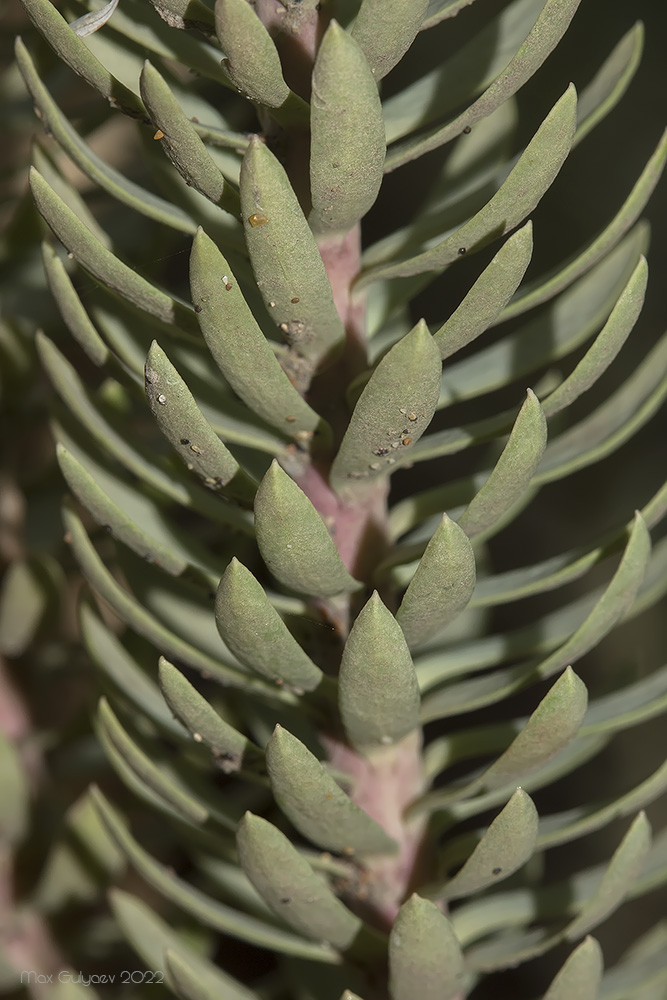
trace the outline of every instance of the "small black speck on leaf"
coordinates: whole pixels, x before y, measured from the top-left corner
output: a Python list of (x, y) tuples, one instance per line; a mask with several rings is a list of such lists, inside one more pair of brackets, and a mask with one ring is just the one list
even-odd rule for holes
[(201, 313), (202, 309), (202, 307), (201, 305), (197, 305), (194, 307), (194, 311), (197, 313)]
[(502, 873), (502, 868), (500, 867), (497, 867), (493, 868), (492, 873), (495, 877), (496, 876)]
[(285, 904), (289, 904), (291, 902), (291, 898), (289, 897), (285, 897), (281, 898), (281, 903)]
[(471, 128), (470, 126), (466, 126), (463, 130), (463, 134), (470, 134), (471, 132)]
[(466, 248), (464, 247), (462, 247), (458, 249), (458, 254), (460, 255), (464, 255), (466, 252)]
[(190, 442), (190, 440), (186, 438), (181, 438), (180, 441), (180, 443), (184, 445), (188, 445)]

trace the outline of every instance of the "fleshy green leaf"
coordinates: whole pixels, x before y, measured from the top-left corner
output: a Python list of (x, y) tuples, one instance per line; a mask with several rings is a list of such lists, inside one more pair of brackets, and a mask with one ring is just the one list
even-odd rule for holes
[(118, 107), (133, 117), (143, 117), (144, 110), (138, 97), (113, 76), (89, 49), (87, 45), (73, 30), (50, 0), (22, 0), (22, 6), (43, 36), (59, 57), (79, 76), (88, 82), (91, 86), (108, 99), (112, 107)]
[(321, 848), (347, 854), (392, 853), (396, 850), (396, 842), (366, 813), (355, 804), (311, 752), (295, 737), (281, 726), (277, 726), (266, 748), (267, 766), (275, 799), (282, 811), (302, 834)]
[(204, 743), (211, 751), (216, 764), (225, 774), (248, 770), (254, 774), (263, 769), (264, 756), (260, 749), (221, 717), (208, 702), (178, 670), (162, 656), (159, 663), (160, 687), (167, 703), (174, 715), (183, 722), (196, 741)]
[(616, 910), (641, 873), (651, 845), (651, 827), (644, 813), (640, 811), (613, 856), (596, 892), (572, 923), (566, 928), (565, 935), (568, 940), (574, 940), (598, 925)]
[(345, 494), (353, 491), (355, 482), (361, 488), (386, 474), (397, 461), (397, 454), (409, 453), (410, 446), (417, 442), (431, 421), (438, 400), (441, 374), (440, 353), (424, 322), (420, 321), (409, 334), (400, 340), (378, 364), (357, 402), (331, 471), (331, 483), (338, 492)]
[[(311, 108), (311, 143), (310, 170), (312, 210), (309, 221), (315, 232), (346, 232), (364, 216), (375, 202), (382, 182), (385, 150), (384, 124), (377, 86), (363, 52), (353, 37), (342, 29), (336, 21), (331, 21), (322, 39), (313, 70)], [(383, 10), (382, 16), (375, 24), (386, 25), (386, 14)]]
[(571, 85), (548, 114), (499, 190), (474, 217), (453, 233), (435, 246), (407, 260), (370, 269), (360, 283), (385, 278), (403, 277), (446, 268), (463, 253), (475, 252), (514, 228), (530, 214), (554, 181), (569, 152), (576, 125), (576, 91)]
[[(110, 894), (110, 902), (115, 917), (125, 936), (144, 961), (148, 969), (166, 972), (165, 980), (172, 987), (176, 985), (178, 995), (191, 1000), (210, 1000), (214, 997), (223, 997), (227, 1000), (257, 1000), (257, 995), (188, 946), (186, 938), (163, 921), (140, 899), (119, 889), (113, 889)], [(204, 992), (180, 989), (182, 981), (209, 990)], [(173, 968), (185, 970), (183, 977), (172, 974)], [(167, 967), (164, 971), (165, 958)], [(217, 989), (216, 994), (210, 991)]]
[(603, 956), (598, 941), (588, 936), (571, 954), (552, 982), (542, 1000), (596, 1000), (603, 972)]
[(0, 653), (12, 658), (22, 656), (39, 635), (41, 629), (57, 611), (66, 585), (63, 572), (57, 561), (46, 550), (26, 558), (15, 558), (5, 569), (0, 589)]
[[(243, 161), (240, 183), (242, 213), (249, 254), (259, 289), (269, 311), (298, 359), (306, 359), (311, 370), (323, 362), (329, 362), (342, 345), (345, 335), (344, 328), (335, 306), (328, 276), (313, 235), (285, 171), (277, 159), (257, 137), (251, 141)], [(294, 376), (297, 382), (301, 381), (297, 364)]]
[(507, 804), (492, 822), (468, 859), (453, 878), (433, 888), (427, 887), (428, 895), (438, 899), (452, 899), (470, 895), (507, 878), (524, 865), (533, 854), (537, 837), (539, 818), (532, 800), (521, 788), (517, 788)]
[(212, 158), (188, 117), (182, 109), (162, 76), (147, 60), (140, 79), (142, 97), (154, 125), (162, 134), (160, 142), (169, 158), (186, 182), (222, 208), (236, 216), (240, 213), (239, 193), (229, 184)]
[(306, 124), (308, 116), (307, 107), (303, 101), (291, 92), (284, 79), (279, 54), (271, 37), (253, 7), (244, 0), (216, 0), (215, 11), (216, 33), (226, 57), (223, 65), (236, 88), (252, 100), (273, 110), (273, 114), (284, 124)]
[(420, 29), (425, 30), (434, 26), (444, 20), (455, 16), (461, 9), (472, 4), (475, 0), (430, 0), (425, 18)]
[(532, 223), (530, 221), (508, 239), (482, 273), (453, 314), (433, 335), (443, 360), (447, 358), (474, 340), (494, 323), (518, 287), (530, 262), (533, 247)]
[(543, 411), (534, 393), (529, 388), (526, 400), (519, 413), (507, 443), (493, 470), (484, 485), (470, 502), (457, 522), (470, 538), (484, 531), (504, 514), (521, 496), (528, 487), (539, 465), (546, 446), (547, 428)]
[(435, 904), (414, 894), (402, 905), (394, 921), (389, 940), (390, 992), (392, 1000), (413, 1000), (416, 996), (421, 1000), (454, 1000), (462, 995), (464, 972), (463, 955), (450, 921)]
[(641, 61), (644, 42), (644, 28), (642, 22), (638, 20), (614, 48), (593, 79), (580, 95), (578, 111), (578, 126), (573, 146), (581, 142), (596, 125), (604, 118), (620, 99), (627, 89)]
[(103, 246), (93, 234), (76, 216), (33, 167), (30, 173), (30, 186), (38, 209), (60, 241), (83, 268), (104, 285), (146, 312), (168, 324), (173, 324), (189, 332), (196, 331), (196, 323), (191, 310), (184, 304), (150, 283)]
[(568, 406), (591, 387), (613, 361), (628, 337), (642, 309), (648, 276), (648, 269), (645, 258), (642, 256), (628, 284), (619, 298), (607, 322), (593, 344), (568, 377), (544, 400), (542, 405), (545, 415), (549, 417)]
[(667, 132), (666, 130), (629, 195), (614, 218), (595, 239), (563, 267), (559, 267), (527, 285), (524, 290), (502, 312), (498, 321), (502, 322), (531, 309), (555, 296), (608, 254), (640, 216), (661, 176), (667, 159)]
[(200, 0), (148, 0), (163, 20), (172, 28), (176, 28), (181, 30), (196, 29), (207, 35), (214, 34), (214, 20), (210, 8)]
[(8, 735), (0, 730), (0, 838), (5, 849), (20, 842), (27, 831), (29, 821), (30, 801), (30, 792), (29, 777), (23, 766), (18, 749)]
[(323, 673), (306, 654), (269, 601), (261, 585), (247, 568), (234, 557), (224, 573), (217, 592), (215, 609), (216, 623), (223, 641), (242, 663), (278, 684), (286, 683), (289, 687), (301, 692), (316, 689), (323, 679)]
[(480, 784), (488, 790), (519, 780), (541, 767), (570, 743), (575, 737), (584, 719), (588, 702), (586, 686), (568, 666), (565, 671), (546, 694), (521, 731), (501, 757), (494, 761), (479, 779)]
[(516, 93), (537, 70), (564, 35), (579, 5), (580, 0), (547, 0), (537, 20), (519, 49), (500, 74), (474, 103), (448, 123), (396, 146), (387, 157), (386, 170), (390, 171), (442, 145), (460, 133), (464, 127), (472, 127), (476, 122), (490, 114), (512, 95)]
[(241, 867), (269, 907), (292, 928), (304, 936), (319, 941), (325, 941), (341, 951), (349, 949), (362, 928), (361, 920), (350, 911), (333, 893), (322, 876), (314, 872), (307, 860), (299, 854), (288, 838), (272, 824), (247, 811), (237, 830), (237, 843)]
[(420, 701), (418, 684), (409, 649), (400, 626), (375, 591), (354, 622), (343, 651), (339, 675), (339, 705), (345, 731), (351, 743), (358, 748), (387, 745), (397, 742), (418, 726)]
[(469, 604), (475, 585), (476, 573), (474, 553), (468, 537), (458, 524), (444, 514), (442, 520), (429, 542), (399, 607), (396, 618), (405, 635), (408, 645), (412, 647), (436, 634), (458, 615)]
[(98, 366), (105, 365), (109, 356), (109, 351), (86, 312), (61, 260), (49, 242), (45, 240), (42, 244), (42, 259), (50, 290), (58, 305), (61, 314), (68, 328), (90, 359)]
[(200, 410), (189, 389), (160, 346), (154, 341), (147, 356), (145, 370), (145, 390), (152, 412), (161, 431), (185, 463), (189, 470), (195, 471), (209, 488), (220, 489), (223, 494), (249, 502), (254, 496), (256, 484), (241, 468), (234, 457), (220, 440)]
[(212, 240), (200, 228), (193, 243), (190, 264), (190, 277), (193, 300), (196, 304), (201, 332), (216, 363), (231, 386), (252, 410), (283, 433), (297, 436), (297, 440), (307, 440), (316, 432), (324, 432), (323, 422), (299, 394), (281, 368), (269, 343), (262, 332), (245, 300), (229, 265)]
[(296, 592), (322, 598), (356, 590), (361, 586), (349, 573), (343, 564), (334, 542), (320, 515), (306, 495), (278, 464), (275, 460), (260, 483), (255, 499), (255, 525), (257, 540), (263, 559), (275, 577), (283, 584)]
[(429, 4), (429, 0), (363, 0), (351, 31), (351, 35), (360, 46), (367, 60), (374, 78), (379, 81), (398, 63), (410, 46), (421, 27)]
[(106, 828), (131, 863), (147, 882), (163, 896), (208, 926), (229, 936), (286, 954), (294, 954), (304, 958), (331, 963), (336, 963), (336, 954), (330, 947), (303, 940), (293, 934), (271, 925), (215, 900), (174, 874), (172, 869), (156, 861), (133, 837), (119, 814), (97, 788), (93, 786), (90, 793), (94, 804)]

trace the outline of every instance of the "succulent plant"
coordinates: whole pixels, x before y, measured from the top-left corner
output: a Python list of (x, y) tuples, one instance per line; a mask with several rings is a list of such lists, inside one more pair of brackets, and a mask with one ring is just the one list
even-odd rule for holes
[[(446, 62), (438, 55), (457, 14), (473, 0), (215, 0), (124, 0), (91, 15), (43, 0), (21, 2), (54, 53), (109, 103), (123, 141), (142, 145), (129, 167), (119, 170), (101, 158), (61, 111), (29, 49), (19, 38), (15, 57), (40, 119), (58, 146), (114, 204), (95, 215), (54, 162), (39, 151), (29, 180), (37, 209), (65, 252), (46, 237), (42, 255), (50, 290), (76, 343), (64, 350), (40, 331), (37, 351), (58, 396), (51, 418), (60, 469), (73, 498), (62, 510), (67, 541), (88, 587), (78, 607), (81, 639), (105, 689), (95, 716), (96, 736), (116, 774), (160, 822), (142, 837), (140, 811), (95, 786), (85, 804), (87, 836), (129, 863), (154, 892), (113, 888), (111, 908), (133, 948), (179, 998), (254, 1000), (452, 1000), (501, 994), (499, 973), (558, 949), (560, 966), (543, 1000), (658, 997), (667, 979), (664, 924), (604, 971), (600, 944), (589, 934), (622, 904), (667, 880), (666, 836), (654, 837), (643, 811), (667, 786), (666, 766), (612, 797), (539, 814), (539, 793), (595, 758), (620, 733), (667, 709), (667, 669), (619, 675), (592, 698), (574, 667), (618, 625), (655, 604), (667, 590), (667, 546), (650, 538), (667, 511), (667, 487), (618, 511), (616, 527), (548, 557), (493, 564), (493, 540), (539, 508), (538, 490), (610, 455), (650, 420), (665, 398), (667, 340), (660, 340), (608, 399), (585, 397), (615, 360), (639, 317), (647, 281), (647, 227), (640, 219), (667, 157), (664, 136), (612, 220), (571, 258), (523, 283), (536, 242), (550, 239), (531, 218), (571, 152), (623, 97), (640, 59), (642, 25), (625, 34), (580, 93), (565, 79), (558, 99), (517, 139), (515, 96), (564, 37), (580, 0), (512, 0)], [(395, 224), (384, 178), (433, 152), (436, 165), (416, 212)], [(623, 816), (627, 823), (606, 863), (578, 865), (578, 841)], [(462, 291), (436, 324), (420, 317), (427, 292)], [(550, 881), (541, 859), (569, 844), (570, 873)], [(488, 610), (517, 605), (522, 625), (496, 627)], [(546, 611), (527, 601), (582, 580)], [(235, 966), (231, 938), (255, 949), (244, 971)], [(180, 933), (178, 911), (205, 930)], [(227, 942), (215, 962), (217, 934)]]

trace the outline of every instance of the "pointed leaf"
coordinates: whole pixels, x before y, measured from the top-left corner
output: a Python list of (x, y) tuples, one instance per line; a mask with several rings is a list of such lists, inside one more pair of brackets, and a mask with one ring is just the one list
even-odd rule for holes
[(595, 938), (587, 937), (571, 954), (547, 990), (542, 1000), (596, 1000), (603, 972), (603, 957), (601, 948)]
[(499, 316), (499, 323), (520, 314), (550, 299), (565, 288), (608, 254), (637, 220), (647, 203), (661, 176), (667, 159), (667, 132), (666, 130), (629, 195), (617, 214), (595, 239), (563, 267), (559, 267), (526, 286), (524, 291), (511, 302)]
[(404, 595), (396, 617), (411, 648), (436, 634), (458, 615), (468, 604), (475, 588), (476, 572), (474, 553), (468, 537), (458, 524), (454, 522), (445, 514), (428, 544)]
[(85, 37), (97, 31), (106, 24), (115, 10), (118, 4), (118, 0), (110, 0), (104, 7), (88, 12), (70, 23), (70, 27), (75, 33), (81, 37)]
[(355, 804), (311, 752), (295, 737), (278, 724), (266, 748), (267, 766), (275, 799), (282, 811), (302, 834), (321, 848), (347, 854), (392, 853), (396, 850), (396, 842), (366, 813)]
[(45, 239), (42, 244), (42, 260), (50, 290), (58, 305), (62, 318), (72, 334), (91, 360), (98, 366), (104, 365), (109, 357), (109, 351), (86, 312), (61, 260), (49, 242)]
[(263, 770), (264, 755), (260, 749), (221, 717), (208, 702), (173, 664), (161, 656), (159, 663), (160, 686), (165, 700), (176, 718), (180, 719), (192, 734), (196, 742), (202, 742), (211, 750), (216, 765), (226, 774), (247, 770), (254, 773)]
[(367, 272), (359, 284), (383, 278), (402, 277), (445, 268), (463, 253), (480, 250), (489, 243), (513, 229), (531, 213), (555, 179), (569, 153), (576, 125), (576, 91), (571, 85), (547, 116), (499, 190), (474, 217), (440, 243), (418, 255), (401, 262), (380, 266)]
[(234, 557), (226, 569), (217, 591), (215, 613), (218, 630), (226, 645), (242, 663), (278, 684), (284, 683), (299, 692), (315, 690), (322, 681), (323, 673), (306, 654), (269, 601), (262, 586), (248, 569)]
[(191, 795), (175, 778), (165, 772), (149, 758), (133, 740), (122, 726), (108, 704), (106, 698), (100, 698), (98, 713), (100, 733), (116, 752), (124, 766), (123, 770), (127, 769), (133, 774), (140, 784), (144, 785), (160, 799), (164, 800), (185, 820), (198, 825), (205, 823), (208, 818), (208, 812), (199, 800)]
[(226, 58), (224, 66), (235, 87), (247, 97), (263, 105), (274, 108), (280, 107), (289, 97), (290, 91), (283, 77), (279, 54), (269, 33), (253, 7), (244, 0), (217, 0), (215, 7), (216, 34)]
[(311, 597), (331, 597), (339, 593), (355, 591), (361, 586), (347, 571), (323, 520), (309, 499), (275, 460), (260, 483), (255, 499), (255, 524), (257, 540), (263, 559), (275, 577), (283, 584), (298, 593), (303, 593)]
[(322, 421), (299, 394), (281, 368), (269, 343), (262, 332), (245, 300), (229, 265), (212, 240), (200, 229), (194, 239), (190, 261), (190, 278), (193, 299), (196, 305), (201, 332), (216, 363), (230, 385), (252, 410), (283, 433), (297, 436), (297, 440), (308, 440), (314, 433), (323, 431)]
[(638, 20), (614, 48), (593, 79), (580, 95), (578, 111), (578, 125), (574, 145), (578, 145), (618, 102), (627, 89), (641, 61), (644, 42), (644, 28), (642, 22)]
[(390, 992), (392, 1000), (413, 1000), (416, 996), (421, 1000), (455, 1000), (461, 996), (464, 985), (464, 971), (463, 956), (451, 923), (435, 904), (414, 894), (402, 905), (394, 921), (389, 940)]
[(290, 954), (313, 960), (331, 963), (337, 962), (336, 953), (328, 946), (315, 944), (219, 902), (175, 875), (172, 869), (156, 861), (133, 837), (121, 815), (108, 801), (96, 786), (92, 786), (90, 792), (93, 803), (106, 829), (140, 875), (163, 896), (206, 925), (238, 940), (247, 941), (257, 946), (274, 950), (282, 954)]
[(499, 75), (476, 101), (448, 123), (398, 145), (391, 150), (387, 158), (386, 170), (390, 171), (442, 145), (459, 134), (466, 127), (472, 127), (478, 121), (486, 117), (520, 89), (523, 85), (539, 68), (564, 35), (579, 5), (580, 0), (547, 0), (539, 16), (519, 49)]
[(364, 999), (349, 990), (345, 990), (341, 996), (340, 1000), (362, 1000)]
[(645, 814), (640, 811), (613, 856), (596, 891), (575, 919), (566, 928), (565, 935), (568, 940), (573, 940), (581, 936), (602, 922), (616, 910), (637, 880), (646, 862), (651, 843), (651, 828)]
[(508, 803), (492, 822), (471, 855), (454, 877), (428, 894), (440, 899), (452, 899), (473, 894), (508, 877), (524, 865), (533, 854), (537, 837), (539, 817), (532, 800), (521, 788), (517, 788)]
[(141, 75), (140, 82), (142, 98), (151, 117), (152, 123), (162, 134), (160, 142), (169, 158), (186, 182), (222, 208), (236, 216), (241, 212), (238, 193), (228, 182), (209, 153), (190, 120), (184, 112), (164, 79), (150, 62), (146, 60)]
[[(309, 221), (315, 232), (346, 232), (364, 216), (375, 202), (382, 182), (385, 151), (384, 122), (376, 82), (362, 50), (352, 36), (342, 29), (336, 21), (331, 21), (322, 39), (313, 70), (311, 108), (311, 141), (310, 170), (312, 210)], [(376, 23), (386, 25), (386, 16), (384, 12), (382, 18)]]
[[(313, 235), (285, 171), (277, 159), (259, 139), (251, 140), (242, 164), (240, 183), (242, 214), (250, 259), (260, 292), (269, 311), (298, 358), (305, 358), (312, 370), (322, 362), (330, 360), (343, 344), (345, 335), (344, 328), (335, 306), (328, 276)], [(298, 369), (294, 375), (298, 382)]]
[(508, 239), (482, 273), (453, 314), (433, 335), (443, 360), (473, 341), (493, 324), (507, 304), (523, 278), (531, 258), (533, 246), (532, 223), (530, 221)]
[(241, 468), (236, 460), (219, 438), (200, 410), (188, 387), (157, 342), (153, 341), (146, 360), (145, 373), (145, 391), (152, 412), (161, 431), (182, 459), (189, 470), (195, 471), (209, 488), (220, 489), (223, 494), (249, 502), (255, 496), (256, 484)]
[(112, 107), (117, 107), (133, 117), (143, 118), (144, 111), (140, 99), (109, 72), (90, 50), (85, 42), (73, 30), (50, 0), (22, 0), (22, 6), (45, 39), (61, 59), (79, 76), (85, 80), (108, 100)]
[(338, 492), (346, 494), (353, 491), (355, 482), (362, 488), (387, 473), (396, 462), (398, 453), (409, 453), (410, 446), (417, 442), (431, 421), (439, 395), (441, 372), (440, 353), (424, 322), (420, 321), (407, 336), (403, 337), (380, 361), (357, 402), (331, 471), (331, 483)]
[(150, 283), (103, 246), (93, 234), (76, 216), (33, 167), (30, 173), (30, 185), (37, 208), (60, 241), (82, 267), (101, 283), (149, 314), (166, 323), (175, 325), (189, 332), (196, 331), (196, 323), (191, 310), (184, 304)]
[(643, 305), (648, 276), (647, 260), (642, 256), (626, 287), (619, 298), (608, 320), (593, 344), (571, 373), (542, 403), (545, 415), (549, 417), (568, 406), (591, 387), (613, 361), (625, 342), (635, 324)]
[(81, 504), (87, 509), (101, 526), (108, 527), (112, 534), (143, 558), (147, 557), (161, 566), (165, 571), (174, 575), (179, 575), (184, 572), (188, 564), (182, 556), (156, 538), (151, 536), (132, 520), (98, 485), (95, 479), (62, 444), (58, 444), (56, 451), (59, 466), (68, 485)]
[(176, 721), (164, 701), (157, 685), (142, 666), (131, 655), (115, 634), (107, 627), (88, 601), (84, 600), (79, 604), (79, 625), (84, 646), (94, 665), (100, 670), (105, 683), (110, 682), (112, 691), (119, 691), (124, 699), (137, 709), (139, 713), (152, 721), (172, 738), (187, 742), (188, 736), (181, 724)]
[(489, 790), (522, 779), (545, 764), (573, 740), (580, 728), (585, 716), (588, 700), (586, 687), (569, 666), (546, 694), (523, 728), (505, 752), (481, 776), (480, 783)]
[(409, 48), (418, 32), (426, 15), (430, 0), (363, 0), (351, 31), (351, 35), (360, 46), (367, 60), (374, 78), (379, 81), (398, 63)]
[(345, 731), (351, 743), (358, 748), (392, 744), (400, 740), (419, 725), (420, 696), (416, 675), (407, 644), (400, 626), (375, 591), (354, 622), (344, 649), (339, 674), (339, 705)]
[(519, 413), (507, 443), (493, 470), (484, 485), (470, 502), (457, 522), (470, 538), (486, 530), (506, 512), (526, 491), (539, 465), (546, 446), (547, 428), (543, 411), (534, 393), (529, 388), (526, 400)]
[(329, 887), (323, 876), (314, 872), (307, 860), (298, 852), (287, 837), (272, 824), (247, 811), (237, 830), (237, 843), (241, 867), (269, 907), (292, 928), (306, 937), (325, 942), (342, 951), (349, 949), (362, 927), (361, 920), (345, 907)]

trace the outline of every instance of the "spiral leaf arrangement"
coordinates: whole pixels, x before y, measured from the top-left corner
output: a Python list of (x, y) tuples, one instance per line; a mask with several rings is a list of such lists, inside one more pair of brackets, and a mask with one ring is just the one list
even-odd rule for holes
[[(656, 602), (667, 589), (667, 547), (649, 536), (667, 512), (666, 486), (601, 537), (542, 561), (491, 571), (485, 546), (532, 504), (540, 488), (608, 456), (646, 424), (665, 399), (667, 338), (660, 340), (612, 396), (569, 423), (554, 419), (592, 388), (614, 361), (639, 318), (647, 280), (647, 227), (640, 219), (667, 157), (664, 136), (617, 213), (595, 238), (555, 269), (523, 282), (533, 251), (532, 214), (572, 152), (624, 95), (641, 56), (641, 24), (623, 37), (580, 94), (569, 84), (522, 149), (516, 149), (514, 96), (546, 60), (569, 27), (580, 0), (513, 0), (446, 63), (433, 63), (428, 31), (446, 32), (468, 0), (363, 0), (339, 5), (303, 0), (149, 0), (122, 0), (117, 9), (71, 26), (49, 0), (21, 0), (33, 23), (61, 59), (141, 135), (145, 165), (136, 180), (101, 159), (58, 107), (25, 44), (17, 40), (16, 59), (42, 124), (80, 171), (169, 248), (188, 242), (189, 279), (177, 269), (163, 288), (150, 279), (129, 246), (123, 253), (39, 146), (30, 180), (34, 203), (65, 254), (47, 237), (42, 254), (51, 292), (76, 343), (65, 353), (42, 332), (37, 349), (59, 400), (52, 415), (58, 462), (73, 498), (63, 509), (67, 540), (89, 588), (79, 607), (82, 641), (104, 684), (95, 729), (110, 763), (130, 791), (165, 821), (163, 836), (189, 859), (183, 874), (164, 864), (108, 796), (92, 788), (96, 837), (105, 837), (164, 901), (206, 928), (273, 954), (270, 972), (243, 982), (195, 947), (137, 894), (112, 890), (115, 917), (147, 967), (162, 968), (172, 993), (187, 999), (464, 1000), (499, 973), (565, 945), (565, 960), (543, 1000), (637, 997), (654, 998), (665, 984), (664, 935), (648, 938), (606, 971), (592, 931), (622, 904), (667, 880), (667, 838), (652, 835), (643, 809), (667, 787), (665, 766), (615, 797), (540, 815), (531, 796), (593, 759), (619, 733), (667, 709), (667, 669), (628, 677), (592, 700), (573, 666), (617, 626)], [(452, 149), (416, 215), (361, 249), (361, 221), (383, 198), (383, 177), (450, 143)], [(549, 883), (534, 860), (623, 817), (627, 828), (608, 863)], [(416, 301), (479, 252), (481, 263), (459, 304), (435, 326), (415, 317)], [(577, 597), (518, 628), (493, 633), (485, 612), (563, 587), (582, 580)], [(430, 57), (413, 80), (384, 97), (383, 79), (411, 49)], [(450, 473), (449, 456), (470, 454), (468, 474)], [(419, 463), (433, 463), (430, 487), (417, 475)], [(606, 576), (587, 586), (587, 573), (600, 564)], [(457, 426), (461, 403), (477, 418)], [(529, 712), (517, 718), (516, 693)]]

